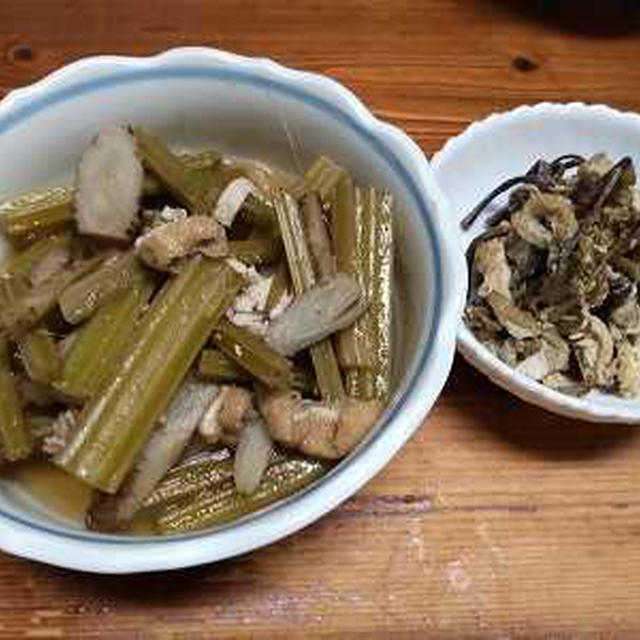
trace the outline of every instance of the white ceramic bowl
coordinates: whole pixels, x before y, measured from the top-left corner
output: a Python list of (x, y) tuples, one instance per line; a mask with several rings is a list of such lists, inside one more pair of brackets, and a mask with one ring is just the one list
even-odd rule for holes
[(285, 68), (268, 60), (244, 58), (206, 48), (177, 49), (152, 58), (97, 57), (79, 61), (26, 88), (10, 93), (0, 105), (0, 199), (42, 185), (69, 182), (79, 154), (98, 129), (108, 123), (139, 122), (157, 131), (172, 144), (188, 148), (213, 147), (240, 155), (256, 157), (290, 170), (308, 165), (316, 154), (328, 154), (350, 169), (357, 180), (391, 189), (397, 199), (397, 281), (399, 288), (397, 384), (392, 402), (371, 437), (324, 478), (294, 497), (223, 528), (172, 538), (140, 538), (95, 534), (50, 512), (21, 487), (5, 479), (0, 485), (0, 547), (8, 552), (60, 566), (97, 572), (119, 573), (178, 568), (213, 561), (250, 551), (304, 527), (345, 500), (384, 466), (420, 425), (445, 383), (452, 362), (456, 327), (467, 287), (463, 257), (446, 205), (419, 148), (401, 131), (376, 119), (352, 93), (328, 78)]
[[(457, 222), (494, 188), (507, 178), (524, 172), (539, 158), (552, 159), (566, 153), (576, 153), (587, 156), (603, 150), (616, 159), (629, 154), (638, 167), (640, 160), (640, 116), (633, 113), (623, 113), (602, 105), (544, 103), (533, 106), (524, 106), (509, 112), (493, 115), (482, 121), (473, 124), (458, 136), (450, 140), (433, 159), (432, 166), (437, 182), (448, 197)], [(549, 388), (515, 371), (487, 350), (464, 324), (460, 323), (457, 346), (464, 357), (497, 384), (524, 400), (563, 415), (593, 422), (626, 423), (640, 423), (640, 399), (626, 399), (599, 392), (592, 392), (581, 398), (572, 397)], [(465, 250), (473, 238), (483, 230), (482, 216), (477, 223), (461, 236)], [(499, 207), (505, 200), (497, 199), (492, 208)]]

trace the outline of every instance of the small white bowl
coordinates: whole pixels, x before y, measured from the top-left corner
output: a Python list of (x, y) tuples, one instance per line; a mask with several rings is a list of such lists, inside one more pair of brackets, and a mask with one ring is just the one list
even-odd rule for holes
[(337, 506), (373, 477), (394, 455), (420, 425), (441, 390), (449, 372), (455, 348), (455, 334), (467, 284), (464, 259), (448, 210), (422, 151), (400, 130), (375, 118), (352, 93), (327, 77), (291, 70), (264, 59), (249, 59), (205, 48), (187, 48), (148, 58), (96, 57), (73, 63), (32, 86), (10, 93), (0, 104), (0, 189), (0, 199), (44, 185), (70, 182), (78, 156), (98, 129), (109, 123), (136, 122), (155, 130), (173, 145), (195, 148), (214, 147), (233, 154), (255, 157), (289, 170), (307, 166), (316, 154), (328, 154), (350, 169), (356, 180), (391, 189), (397, 201), (397, 283), (400, 291), (395, 395), (375, 431), (355, 452), (310, 488), (258, 513), (219, 528), (190, 535), (162, 538), (103, 535), (83, 530), (82, 526), (51, 512), (22, 487), (5, 478), (0, 483), (0, 548), (10, 553), (70, 568), (107, 573), (125, 573), (186, 567), (238, 555), (274, 541), (305, 526)]
[[(561, 104), (542, 103), (534, 106), (524, 106), (505, 113), (495, 114), (470, 126), (460, 135), (448, 141), (432, 161), (432, 168), (437, 181), (450, 201), (456, 224), (487, 194), (506, 179), (524, 172), (539, 158), (551, 159), (567, 153), (575, 153), (587, 156), (603, 150), (616, 159), (629, 154), (638, 167), (640, 160), (640, 116), (634, 113), (624, 113), (602, 105), (586, 105), (581, 103)], [(524, 400), (562, 415), (592, 422), (623, 423), (640, 423), (640, 399), (626, 399), (595, 391), (579, 398), (570, 396), (551, 389), (514, 370), (486, 349), (461, 321), (458, 334), (458, 348), (465, 358), (497, 384)], [(461, 235), (464, 249), (484, 229), (482, 217), (473, 227)], [(495, 201), (493, 208), (505, 202), (504, 197)]]

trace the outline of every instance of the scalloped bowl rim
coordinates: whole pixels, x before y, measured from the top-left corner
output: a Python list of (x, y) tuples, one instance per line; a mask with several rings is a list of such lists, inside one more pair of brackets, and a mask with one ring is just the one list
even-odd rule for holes
[(443, 387), (451, 367), (455, 350), (455, 335), (466, 292), (464, 258), (455, 232), (447, 227), (448, 205), (433, 177), (427, 160), (417, 145), (399, 129), (374, 117), (356, 96), (336, 81), (314, 73), (290, 69), (265, 58), (251, 58), (203, 47), (188, 47), (169, 50), (151, 57), (96, 56), (79, 60), (57, 70), (34, 84), (12, 91), (0, 103), (0, 136), (36, 108), (46, 108), (47, 103), (71, 98), (79, 86), (92, 87), (114, 78), (123, 83), (143, 77), (153, 78), (157, 75), (210, 72), (240, 74), (317, 101), (328, 95), (332, 102), (322, 99), (363, 135), (386, 150), (395, 161), (394, 170), (404, 172), (427, 231), (434, 258), (435, 282), (438, 289), (432, 325), (420, 338), (421, 356), (404, 377), (394, 403), (388, 408), (376, 433), (345, 461), (316, 483), (271, 508), (222, 527), (192, 534), (162, 538), (122, 536), (76, 531), (53, 524), (45, 526), (30, 520), (0, 511), (0, 548), (9, 553), (63, 567), (99, 573), (129, 573), (180, 568), (217, 561), (244, 553), (274, 542), (306, 526), (342, 503), (385, 466), (421, 424)]
[[(598, 394), (591, 393), (583, 397), (574, 397), (552, 389), (516, 371), (501, 360), (480, 343), (464, 322), (460, 322), (457, 340), (458, 350), (466, 360), (499, 386), (525, 401), (563, 416), (598, 423), (640, 424), (640, 402), (634, 399), (623, 406), (614, 407), (598, 402)], [(623, 120), (634, 125), (640, 135), (640, 115), (632, 112), (624, 112), (603, 104), (589, 104), (582, 102), (559, 103), (543, 102), (532, 105), (522, 105), (509, 111), (493, 113), (483, 119), (472, 123), (458, 135), (450, 138), (432, 158), (431, 165), (436, 177), (442, 163), (451, 155), (470, 143), (474, 136), (486, 135), (494, 128), (499, 128), (521, 118), (543, 118), (548, 114), (561, 115), (576, 114)]]

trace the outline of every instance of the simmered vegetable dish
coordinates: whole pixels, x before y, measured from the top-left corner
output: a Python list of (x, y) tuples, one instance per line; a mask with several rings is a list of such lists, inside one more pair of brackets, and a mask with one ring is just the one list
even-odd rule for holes
[(549, 161), (539, 160), (524, 175), (511, 178), (479, 204), (462, 224), (468, 227), (496, 195), (515, 186), (508, 203), (489, 220), (488, 228), (472, 244), (469, 251), (471, 286), (465, 317), (466, 323), (483, 344), (517, 371), (565, 393), (579, 395), (597, 389), (626, 397), (636, 397), (640, 392), (640, 301), (638, 295), (640, 275), (640, 193), (636, 187), (636, 176), (631, 158), (625, 157), (615, 163), (602, 153), (588, 159), (572, 154)]
[(357, 446), (375, 424), (388, 399), (392, 358), (391, 313), (393, 254), (393, 203), (389, 192), (356, 185), (347, 171), (325, 156), (318, 158), (301, 178), (258, 163), (209, 152), (177, 154), (156, 136), (141, 127), (117, 126), (102, 131), (79, 158), (74, 188), (59, 187), (18, 197), (0, 205), (0, 225), (14, 250), (0, 270), (0, 459), (5, 469), (31, 458), (56, 466), (94, 489), (86, 526), (99, 531), (149, 531), (160, 534), (179, 533), (222, 524), (288, 496), (314, 481)]

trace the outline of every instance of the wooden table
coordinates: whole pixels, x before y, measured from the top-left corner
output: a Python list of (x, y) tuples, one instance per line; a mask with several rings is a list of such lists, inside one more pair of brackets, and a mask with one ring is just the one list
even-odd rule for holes
[[(582, 637), (594, 635), (639, 637), (640, 625), (640, 429), (579, 424), (542, 412), (505, 395), (459, 360), (447, 386), (426, 424), (381, 475), (335, 512), (289, 539), (231, 562), (168, 574), (117, 578), (74, 574), (5, 556), (0, 557), (0, 634), (5, 638), (92, 637), (201, 637), (217, 632), (227, 635), (326, 633), (344, 637), (353, 633), (388, 635), (394, 632), (421, 637)], [(245, 10), (236, 1), (96, 0), (1, 0), (0, 5), (0, 95), (75, 59), (97, 53), (149, 54), (177, 45), (204, 44), (244, 53), (272, 57), (286, 64), (328, 74), (352, 88), (379, 116), (399, 124), (430, 153), (472, 121), (493, 111), (542, 100), (605, 102), (624, 109), (640, 109), (640, 49), (637, 14), (606, 0), (596, 19), (578, 20), (570, 9), (589, 14), (590, 0), (577, 3), (562, 15), (530, 12), (525, 3), (484, 0), (253, 2)], [(607, 12), (620, 14), (610, 21)]]

